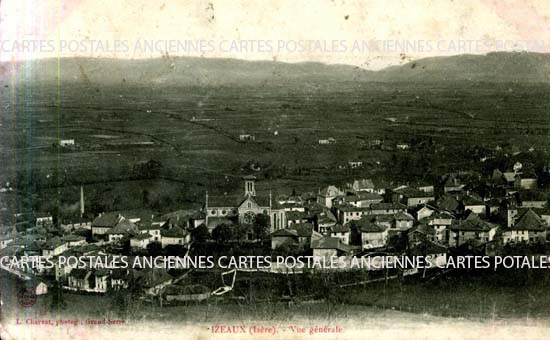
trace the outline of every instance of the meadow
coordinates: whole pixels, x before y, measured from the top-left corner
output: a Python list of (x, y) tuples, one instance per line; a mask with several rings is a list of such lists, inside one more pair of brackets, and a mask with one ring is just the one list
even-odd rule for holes
[[(367, 176), (400, 181), (433, 180), (448, 171), (479, 169), (479, 155), (488, 154), (498, 145), (512, 152), (533, 149), (545, 154), (548, 147), (550, 92), (546, 84), (490, 83), (434, 83), (430, 84), (355, 82), (294, 82), (268, 84), (261, 86), (194, 86), (176, 87), (123, 85), (119, 86), (63, 82), (59, 88), (51, 83), (2, 88), (2, 105), (5, 109), (0, 119), (2, 142), (0, 157), (2, 164), (1, 181), (15, 184), (17, 196), (2, 196), (2, 204), (12, 211), (31, 208), (46, 211), (77, 203), (80, 184), (84, 185), (91, 206), (113, 209), (135, 209), (143, 206), (143, 190), (160, 193), (152, 201), (163, 211), (201, 204), (206, 190), (219, 194), (240, 192), (240, 176), (252, 173), (259, 178), (258, 191), (290, 192), (294, 189), (300, 192), (316, 192), (321, 185), (332, 183), (342, 184), (350, 179)], [(135, 168), (152, 160), (163, 165), (160, 172), (140, 174)], [(75, 139), (75, 148), (59, 148), (58, 139)], [(361, 169), (350, 170), (346, 162), (360, 160), (364, 165)], [(395, 143), (410, 143), (410, 151), (395, 150)], [(335, 145), (319, 145), (318, 139), (335, 138)], [(240, 134), (254, 134), (255, 141), (239, 141)], [(376, 149), (371, 143), (381, 140), (385, 147)], [(101, 202), (112, 201), (120, 195), (119, 204)], [(170, 186), (178, 190), (161, 191)], [(111, 192), (106, 194), (102, 187), (107, 187)]]

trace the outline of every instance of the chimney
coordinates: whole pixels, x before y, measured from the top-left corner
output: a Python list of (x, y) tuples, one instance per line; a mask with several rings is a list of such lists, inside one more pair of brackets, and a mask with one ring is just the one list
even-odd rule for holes
[(83, 217), (85, 212), (84, 195), (83, 187), (81, 184), (80, 189), (80, 212), (81, 218)]

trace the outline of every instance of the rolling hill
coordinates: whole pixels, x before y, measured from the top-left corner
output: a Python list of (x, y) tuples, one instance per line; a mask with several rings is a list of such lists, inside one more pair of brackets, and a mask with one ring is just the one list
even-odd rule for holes
[(153, 59), (130, 60), (99, 58), (62, 58), (59, 62), (55, 59), (46, 59), (12, 64), (4, 63), (0, 66), (3, 84), (14, 79), (18, 82), (57, 82), (58, 70), (62, 82), (82, 82), (97, 85), (101, 84), (110, 85), (123, 84), (171, 86), (175, 85), (208, 86), (248, 84), (259, 85), (266, 83), (313, 82), (366, 81), (389, 82), (450, 82), (457, 81), (490, 82), (545, 83), (550, 82), (550, 54), (519, 52), (495, 52), (485, 55), (461, 55), (446, 57), (433, 57), (415, 60), (403, 65), (393, 66), (377, 71), (372, 71), (349, 65), (329, 65), (315, 62), (289, 63), (266, 61), (246, 61), (234, 59), (217, 59), (182, 57), (165, 57)]

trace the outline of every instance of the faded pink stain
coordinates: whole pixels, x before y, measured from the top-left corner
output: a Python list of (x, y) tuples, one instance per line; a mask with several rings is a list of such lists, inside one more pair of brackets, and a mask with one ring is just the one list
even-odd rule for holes
[[(513, 27), (521, 39), (528, 41), (540, 41), (550, 34), (548, 18), (540, 14), (530, 0), (511, 0), (507, 1), (497, 0), (481, 0), (485, 5), (507, 23)], [(544, 41), (544, 50), (548, 53), (548, 41)]]

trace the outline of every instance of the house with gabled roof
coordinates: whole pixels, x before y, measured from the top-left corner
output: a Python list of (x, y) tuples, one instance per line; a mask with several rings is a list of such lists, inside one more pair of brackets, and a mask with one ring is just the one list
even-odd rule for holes
[(437, 210), (433, 207), (429, 205), (419, 205), (412, 209), (411, 212), (416, 218), (417, 220), (421, 220), (428, 217), (437, 212)]
[(177, 226), (166, 225), (161, 228), (161, 242), (162, 248), (172, 245), (185, 246), (191, 242), (191, 237), (190, 233), (183, 229)]
[(374, 182), (370, 179), (361, 179), (359, 180), (353, 180), (355, 181), (351, 184), (351, 188), (355, 191), (358, 192), (362, 191), (374, 193), (375, 191), (375, 187)]
[(427, 192), (419, 190), (415, 188), (409, 187), (402, 187), (394, 190), (394, 196), (395, 200), (407, 205), (407, 207), (413, 207), (426, 204), (431, 201), (435, 201), (435, 197), (433, 192)]
[(343, 225), (341, 224), (335, 224), (335, 225), (331, 227), (329, 233), (330, 237), (340, 239), (342, 243), (349, 245), (351, 232), (350, 228), (348, 224)]
[[(160, 242), (161, 238), (160, 229), (161, 231), (161, 225), (156, 223), (153, 223), (149, 224), (139, 224), (138, 227), (140, 234), (141, 234), (148, 238), (151, 238), (150, 242)], [(137, 238), (134, 242), (137, 247)], [(139, 239), (143, 240), (143, 238), (139, 236)], [(135, 239), (138, 236), (134, 236)]]
[(518, 216), (515, 223), (510, 227), (502, 231), (502, 235), (503, 243), (527, 242), (529, 243), (544, 242), (546, 241), (548, 226), (546, 222), (537, 214), (532, 209), (528, 209)]
[(528, 208), (537, 208), (541, 209), (545, 207), (549, 200), (550, 196), (547, 192), (543, 191), (531, 190), (521, 190), (518, 192), (519, 198), (519, 202), (521, 207)]
[(101, 214), (94, 219), (91, 224), (92, 236), (95, 239), (108, 239), (107, 232), (115, 227), (123, 218), (123, 216), (116, 212), (105, 213)]
[(407, 252), (409, 256), (419, 256), (424, 257), (426, 262), (431, 264), (433, 266), (438, 266), (442, 267), (446, 264), (447, 260), (447, 253), (448, 249), (445, 245), (435, 242), (426, 239), (413, 245), (409, 248)]
[(408, 230), (413, 227), (414, 223), (415, 220), (413, 216), (407, 213), (403, 212), (399, 212), (393, 215), (394, 223), (392, 227), (400, 231), (403, 231)]
[(423, 221), (423, 222), (415, 226), (409, 230), (407, 234), (408, 242), (410, 246), (426, 241), (434, 241), (435, 237), (435, 232), (434, 228)]
[(275, 231), (270, 235), (271, 239), (271, 249), (275, 249), (283, 245), (298, 245), (298, 231), (291, 229), (284, 229), (280, 229)]
[(67, 243), (67, 248), (71, 248), (81, 246), (86, 244), (86, 238), (82, 236), (73, 234), (63, 235), (63, 241)]
[(141, 233), (138, 228), (134, 223), (129, 220), (122, 218), (115, 226), (115, 227), (107, 231), (106, 234), (109, 242), (112, 242), (120, 240), (125, 237), (130, 238)]
[(462, 207), (460, 203), (456, 198), (451, 195), (446, 194), (442, 196), (437, 200), (436, 205), (440, 211), (446, 211), (452, 213), (457, 213), (462, 210)]
[(54, 237), (50, 239), (42, 246), (42, 256), (47, 257), (57, 256), (60, 255), (68, 249), (68, 242), (64, 241), (61, 237)]
[(386, 244), (388, 237), (388, 232), (389, 228), (376, 222), (372, 220), (370, 216), (365, 216), (358, 220), (349, 223), (352, 224), (357, 228), (361, 235), (361, 239), (362, 249), (370, 249), (384, 247)]
[(429, 217), (424, 220), (430, 226), (434, 229), (434, 241), (447, 244), (448, 240), (449, 228), (452, 224), (454, 217), (452, 214), (446, 211), (441, 212), (437, 212), (433, 214)]
[(331, 211), (327, 209), (322, 210), (322, 211), (314, 213), (313, 221), (316, 226), (318, 232), (326, 236), (327, 236), (333, 226), (337, 223), (337, 219)]
[(398, 202), (389, 202), (391, 203), (384, 202), (380, 203), (371, 204), (370, 207), (370, 214), (377, 214), (375, 215), (384, 214), (394, 214), (400, 212), (405, 212), (407, 211), (407, 207), (405, 205)]
[(339, 238), (333, 237), (324, 237), (320, 238), (311, 240), (311, 244), (310, 246), (313, 251), (313, 256), (321, 257), (325, 257), (342, 256), (348, 254), (350, 250), (349, 246), (341, 241)]
[(489, 242), (493, 240), (499, 227), (498, 225), (483, 220), (476, 214), (472, 212), (463, 220), (453, 220), (453, 221), (450, 227), (449, 240), (449, 246), (457, 247), (471, 240), (477, 241), (481, 243)]
[(461, 193), (465, 186), (465, 185), (458, 177), (458, 176), (451, 174), (452, 175), (448, 175), (443, 184), (444, 193), (449, 194)]
[(95, 279), (93, 285), (91, 282), (92, 275), (92, 271), (88, 269), (84, 268), (73, 268), (68, 275), (68, 289), (76, 291), (80, 290), (84, 291), (88, 291), (93, 288), (94, 283), (95, 285)]
[(173, 281), (173, 277), (166, 272), (166, 270), (159, 268), (149, 268), (145, 269), (139, 270), (134, 270), (133, 273), (137, 286), (144, 291), (145, 294), (153, 296), (158, 296), (164, 287), (170, 285)]
[(484, 203), (481, 199), (471, 196), (467, 195), (462, 198), (462, 204), (464, 208), (464, 210), (470, 210), (475, 213), (479, 215), (486, 216), (487, 210), (485, 202)]
[(334, 199), (339, 196), (344, 195), (344, 192), (335, 186), (331, 185), (328, 186), (320, 190), (317, 196), (317, 202), (322, 205), (328, 208), (331, 208)]
[(337, 216), (338, 220), (341, 224), (345, 224), (349, 222), (354, 220), (358, 220), (366, 215), (370, 215), (372, 211), (370, 208), (361, 207), (357, 207), (350, 205), (340, 205), (336, 207)]
[(148, 245), (152, 242), (153, 238), (149, 233), (141, 233), (139, 234), (134, 236), (130, 238), (130, 247), (136, 249), (146, 249)]
[(354, 180), (349, 186), (354, 192), (358, 193), (363, 192), (367, 192), (380, 195), (385, 195), (386, 191), (385, 187), (378, 181), (370, 179), (360, 179), (358, 180)]

